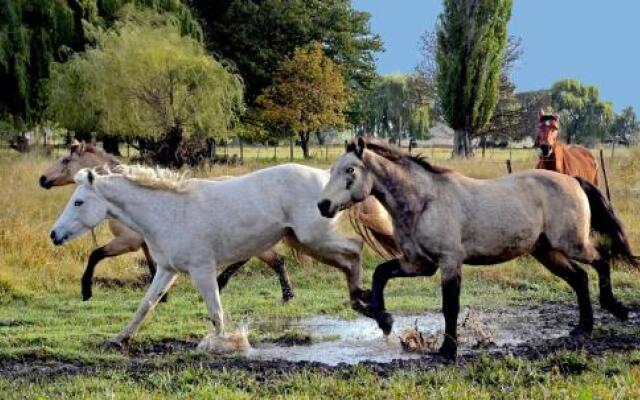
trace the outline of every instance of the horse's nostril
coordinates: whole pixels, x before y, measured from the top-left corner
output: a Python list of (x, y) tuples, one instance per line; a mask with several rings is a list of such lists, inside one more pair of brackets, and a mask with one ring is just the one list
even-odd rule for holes
[(50, 233), (50, 238), (55, 241), (56, 237), (55, 229), (54, 231), (53, 229)]
[(324, 216), (328, 215), (331, 204), (330, 200), (326, 199), (324, 199), (319, 202), (317, 206), (321, 214)]
[(47, 179), (44, 175), (39, 178), (39, 183), (41, 187), (46, 188), (47, 186)]

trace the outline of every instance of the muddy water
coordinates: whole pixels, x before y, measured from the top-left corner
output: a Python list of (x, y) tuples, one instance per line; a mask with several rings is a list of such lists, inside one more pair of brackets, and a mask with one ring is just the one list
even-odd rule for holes
[[(394, 333), (385, 339), (373, 320), (366, 318), (348, 320), (327, 316), (319, 316), (280, 323), (279, 329), (293, 330), (312, 336), (311, 344), (303, 345), (284, 346), (279, 344), (263, 343), (255, 345), (247, 356), (254, 359), (267, 360), (280, 359), (297, 362), (302, 361), (319, 362), (330, 365), (337, 365), (341, 363), (354, 364), (364, 361), (389, 362), (395, 359), (407, 359), (420, 358), (421, 354), (405, 352), (402, 348), (398, 335), (407, 330), (415, 327), (424, 334), (439, 334), (444, 328), (444, 322), (441, 313), (425, 313), (412, 315), (394, 315)], [(474, 317), (483, 325), (483, 330), (490, 331), (494, 348), (505, 345), (514, 345), (543, 336), (547, 338), (553, 338), (566, 335), (570, 326), (552, 326), (542, 323), (543, 319), (535, 310), (525, 314), (492, 312), (483, 312), (475, 310), (467, 310), (461, 314), (460, 321), (464, 321), (466, 313), (474, 313)], [(472, 351), (478, 343), (473, 340), (474, 331), (460, 327), (461, 332), (466, 338), (460, 345), (460, 353)]]

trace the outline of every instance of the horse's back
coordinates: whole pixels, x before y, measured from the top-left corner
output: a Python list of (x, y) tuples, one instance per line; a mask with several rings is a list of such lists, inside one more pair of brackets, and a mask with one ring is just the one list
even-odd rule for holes
[(565, 146), (564, 155), (564, 161), (563, 166), (566, 174), (574, 176), (579, 176), (596, 185), (598, 184), (597, 173), (597, 164), (594, 156), (589, 150), (581, 146), (575, 145)]

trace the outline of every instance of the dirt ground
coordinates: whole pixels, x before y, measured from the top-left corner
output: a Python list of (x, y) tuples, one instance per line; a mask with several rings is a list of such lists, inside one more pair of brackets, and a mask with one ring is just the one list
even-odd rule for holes
[[(519, 305), (487, 313), (485, 317), (495, 321), (512, 321), (525, 316), (527, 323), (507, 324), (513, 336), (523, 339), (517, 343), (506, 343), (485, 348), (462, 347), (456, 363), (462, 368), (483, 356), (497, 359), (510, 356), (533, 360), (542, 358), (561, 351), (579, 351), (595, 357), (611, 353), (624, 353), (640, 348), (640, 305), (633, 305), (629, 321), (622, 323), (595, 306), (595, 330), (591, 337), (571, 337), (563, 332), (568, 332), (577, 319), (577, 305), (568, 303), (546, 303), (541, 305), (527, 306)], [(189, 363), (212, 369), (242, 370), (255, 375), (258, 380), (284, 376), (295, 372), (306, 371), (318, 374), (331, 373), (350, 374), (355, 366), (343, 363), (333, 366), (318, 362), (278, 360), (259, 360), (241, 357), (180, 358), (169, 365), (161, 361), (168, 355), (194, 354), (197, 341), (164, 340), (144, 344), (134, 344), (128, 349), (129, 361), (124, 364), (94, 364), (68, 360), (35, 356), (30, 356), (17, 360), (0, 360), (0, 375), (7, 377), (21, 377), (39, 379), (64, 375), (82, 374), (89, 375), (98, 370), (113, 368), (123, 369), (130, 375), (143, 374), (165, 368), (180, 368)], [(382, 377), (387, 376), (397, 370), (428, 370), (452, 363), (436, 354), (425, 354), (415, 359), (397, 359), (387, 363), (365, 361), (358, 364), (359, 368), (363, 367)], [(567, 364), (557, 366), (562, 373), (579, 373), (580, 365)]]

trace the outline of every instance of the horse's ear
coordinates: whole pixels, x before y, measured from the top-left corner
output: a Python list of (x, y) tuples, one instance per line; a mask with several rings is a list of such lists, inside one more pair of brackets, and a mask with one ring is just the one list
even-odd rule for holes
[(358, 137), (356, 149), (356, 152), (355, 152), (358, 157), (362, 157), (363, 152), (366, 147), (366, 143), (362, 137)]
[(77, 151), (79, 155), (82, 155), (85, 151), (86, 147), (86, 143), (83, 139), (83, 141), (81, 141)]
[(70, 154), (72, 154), (78, 150), (80, 146), (80, 142), (76, 139), (75, 139), (71, 142), (70, 147)]
[(354, 141), (349, 142), (345, 141), (345, 152), (347, 153), (352, 152), (357, 153), (356, 145)]
[(545, 114), (544, 110), (541, 107), (538, 111), (538, 118), (541, 119)]
[(95, 178), (94, 172), (91, 169), (85, 168), (77, 172), (74, 176), (74, 181), (78, 184), (84, 184), (93, 185)]

